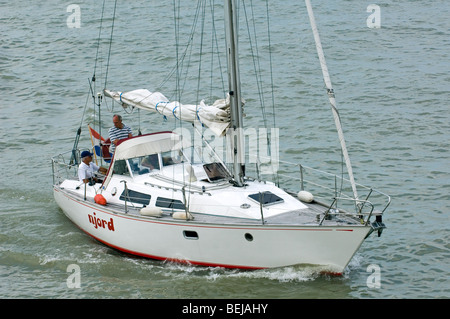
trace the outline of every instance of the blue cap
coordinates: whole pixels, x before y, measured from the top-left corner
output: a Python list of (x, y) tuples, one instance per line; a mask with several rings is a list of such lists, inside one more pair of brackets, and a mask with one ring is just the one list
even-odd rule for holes
[(90, 151), (83, 151), (81, 154), (81, 158), (88, 157), (86, 156), (91, 156), (94, 154), (89, 152)]

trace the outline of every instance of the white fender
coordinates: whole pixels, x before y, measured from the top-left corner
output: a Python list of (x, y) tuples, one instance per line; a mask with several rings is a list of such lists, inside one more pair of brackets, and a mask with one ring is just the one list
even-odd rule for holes
[(182, 212), (174, 212), (172, 215), (172, 216), (174, 219), (191, 220), (195, 218), (189, 213), (183, 212)]
[(301, 201), (309, 203), (313, 201), (314, 200), (314, 196), (309, 192), (305, 191), (300, 191), (297, 195), (298, 199)]
[(157, 207), (145, 207), (140, 210), (140, 214), (146, 216), (158, 217), (162, 216), (162, 209)]

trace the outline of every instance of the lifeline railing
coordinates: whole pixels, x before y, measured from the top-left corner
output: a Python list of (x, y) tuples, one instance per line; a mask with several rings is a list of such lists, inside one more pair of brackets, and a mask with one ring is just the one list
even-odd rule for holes
[[(76, 161), (72, 162), (72, 151), (68, 151), (59, 154), (51, 158), (52, 163), (52, 167), (53, 185), (60, 184), (63, 180), (72, 178), (77, 180), (77, 176), (78, 166)], [(76, 151), (78, 158), (80, 157), (80, 152), (79, 150)]]
[(354, 198), (352, 188), (349, 180), (340, 175), (323, 171), (300, 164), (284, 161), (277, 161), (276, 166), (276, 170), (271, 171), (271, 167), (275, 167), (271, 163), (265, 164), (258, 163), (251, 165), (247, 165), (246, 170), (247, 176), (252, 173), (256, 174), (258, 180), (263, 180), (262, 175), (264, 175), (264, 179), (270, 179), (280, 187), (291, 193), (295, 194), (302, 190), (310, 192), (316, 201), (330, 206), (325, 216), (332, 211), (338, 210), (342, 212), (346, 212), (360, 217), (367, 216), (364, 222), (367, 224), (373, 215), (382, 215), (390, 204), (391, 200), (390, 196), (376, 189), (356, 183), (359, 198)]
[(85, 149), (78, 149), (61, 153), (51, 158), (52, 166), (53, 184), (60, 184), (63, 180), (68, 179), (78, 179), (77, 177), (78, 169), (78, 165), (81, 161), (81, 157), (80, 155), (83, 150), (87, 150), (92, 151), (86, 147)]

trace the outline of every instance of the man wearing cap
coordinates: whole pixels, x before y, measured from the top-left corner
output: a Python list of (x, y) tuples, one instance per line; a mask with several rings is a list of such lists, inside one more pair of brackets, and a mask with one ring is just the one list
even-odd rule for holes
[(81, 154), (81, 158), (82, 162), (79, 166), (78, 170), (78, 174), (79, 180), (85, 182), (83, 183), (88, 183), (91, 178), (96, 182), (100, 182), (99, 181), (95, 176), (94, 178), (94, 173), (98, 171), (103, 174), (106, 174), (106, 169), (98, 166), (92, 162), (92, 157), (93, 153), (91, 153), (88, 151), (83, 151)]

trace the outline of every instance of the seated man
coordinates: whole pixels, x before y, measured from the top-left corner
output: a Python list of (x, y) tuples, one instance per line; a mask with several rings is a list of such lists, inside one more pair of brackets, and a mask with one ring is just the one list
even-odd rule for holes
[(101, 180), (97, 179), (94, 175), (95, 172), (99, 172), (102, 174), (106, 174), (106, 169), (102, 167), (97, 166), (96, 164), (92, 163), (92, 156), (93, 154), (88, 151), (83, 151), (81, 154), (81, 158), (82, 162), (79, 166), (78, 170), (78, 174), (79, 180), (85, 183), (88, 183), (91, 179), (96, 182), (101, 182)]

